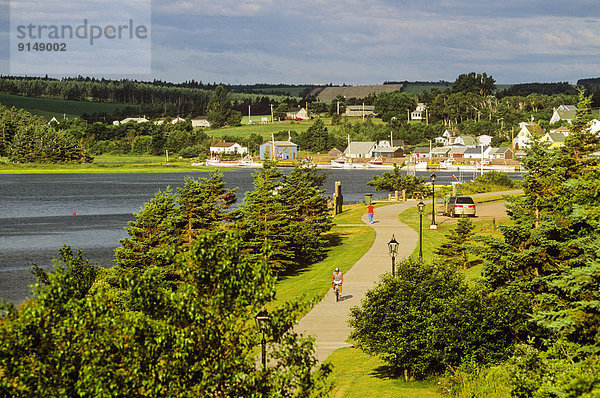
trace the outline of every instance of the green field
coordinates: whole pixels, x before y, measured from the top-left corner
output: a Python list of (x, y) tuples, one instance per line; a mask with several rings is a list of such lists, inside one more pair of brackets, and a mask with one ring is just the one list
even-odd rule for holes
[(0, 104), (9, 107), (13, 107), (23, 109), (35, 115), (42, 116), (48, 120), (55, 116), (59, 120), (65, 117), (70, 119), (79, 118), (82, 113), (94, 113), (105, 112), (111, 116), (115, 109), (130, 106), (135, 108), (135, 105), (108, 103), (60, 100), (56, 99), (33, 98), (7, 94), (0, 93)]
[[(257, 134), (264, 138), (269, 139), (271, 138), (271, 134), (281, 131), (294, 131), (298, 132), (305, 131), (313, 124), (314, 120), (300, 121), (284, 121), (265, 124), (254, 124), (248, 125), (248, 116), (242, 119), (242, 125), (233, 127), (224, 127), (212, 130), (206, 130), (207, 134), (212, 137), (219, 138), (225, 136), (234, 136), (242, 138), (249, 136), (251, 134)], [(261, 116), (252, 117), (252, 121), (260, 121)]]

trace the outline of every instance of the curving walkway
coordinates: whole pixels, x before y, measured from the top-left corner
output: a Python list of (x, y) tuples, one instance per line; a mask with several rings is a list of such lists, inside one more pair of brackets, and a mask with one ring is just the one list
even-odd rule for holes
[[(359, 305), (367, 290), (371, 289), (379, 279), (380, 275), (391, 271), (391, 259), (388, 253), (388, 243), (393, 234), (399, 243), (397, 261), (409, 256), (414, 250), (418, 242), (418, 234), (413, 229), (398, 221), (398, 214), (407, 209), (416, 205), (416, 201), (411, 201), (375, 208), (374, 222), (371, 226), (376, 232), (376, 239), (368, 252), (348, 270), (349, 265), (340, 265), (340, 269), (344, 274), (344, 279), (342, 300), (336, 303), (334, 295), (331, 289), (320, 303), (301, 319), (295, 330), (306, 335), (313, 335), (316, 339), (316, 356), (320, 363), (324, 361), (335, 349), (351, 346), (346, 341), (350, 335), (351, 329), (347, 322), (350, 308)], [(368, 225), (366, 210), (362, 218), (363, 222)]]

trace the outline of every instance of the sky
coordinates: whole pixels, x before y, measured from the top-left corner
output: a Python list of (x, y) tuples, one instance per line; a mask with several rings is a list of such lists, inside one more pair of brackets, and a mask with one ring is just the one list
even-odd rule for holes
[[(453, 81), (461, 73), (484, 72), (494, 77), (497, 83), (560, 82), (600, 76), (600, 9), (596, 0), (545, 1), (511, 0), (496, 1), (466, 0), (395, 1), (387, 0), (354, 1), (310, 0), (295, 2), (268, 0), (163, 0), (154, 0), (151, 7), (151, 66), (149, 74), (128, 73), (125, 66), (123, 75), (109, 75), (105, 77), (126, 77), (146, 80), (159, 79), (176, 82), (191, 80), (237, 84), (268, 83), (312, 84), (317, 83), (350, 84), (380, 84), (385, 81)], [(0, 0), (0, 73), (20, 74), (18, 70), (10, 69), (10, 34), (9, 1)]]

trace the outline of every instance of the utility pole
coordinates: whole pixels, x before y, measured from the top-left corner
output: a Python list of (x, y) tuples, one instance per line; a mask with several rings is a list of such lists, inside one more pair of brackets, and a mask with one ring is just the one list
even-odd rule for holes
[(273, 113), (274, 115), (273, 108), (273, 104), (270, 104), (271, 116), (271, 123), (273, 123), (274, 119)]
[(248, 124), (251, 124), (251, 105), (248, 105)]
[(340, 111), (339, 113), (339, 104), (340, 106), (339, 101), (337, 101), (337, 113), (339, 116)]
[(362, 120), (364, 123), (365, 113), (365, 108), (364, 110), (365, 105), (363, 101), (362, 106)]

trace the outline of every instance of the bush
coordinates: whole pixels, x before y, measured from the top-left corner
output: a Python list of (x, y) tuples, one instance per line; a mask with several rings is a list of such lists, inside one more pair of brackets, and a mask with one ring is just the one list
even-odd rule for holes
[(195, 146), (190, 146), (183, 148), (180, 152), (179, 150), (179, 155), (184, 158), (192, 158), (197, 157), (201, 154), (204, 153), (204, 149), (199, 145), (193, 145)]
[(131, 153), (139, 155), (144, 154), (149, 154), (151, 150), (152, 137), (147, 135), (140, 136), (136, 136), (133, 140)]
[(379, 355), (393, 367), (405, 369), (418, 378), (442, 372), (449, 366), (456, 367), (464, 361), (470, 361), (482, 364), (493, 363), (507, 357), (509, 348), (516, 337), (513, 332), (523, 322), (524, 306), (518, 295), (492, 293), (489, 289), (478, 283), (467, 283), (461, 273), (457, 272), (454, 266), (446, 263), (424, 263), (414, 260), (405, 260), (399, 264), (397, 274), (393, 277), (387, 274), (376, 288), (368, 292), (360, 308), (352, 307), (350, 323), (353, 328), (352, 336), (366, 352)]
[(505, 173), (497, 171), (489, 171), (480, 176), (476, 178), (474, 182), (484, 184), (503, 186), (508, 188), (512, 188), (515, 184), (513, 180)]

